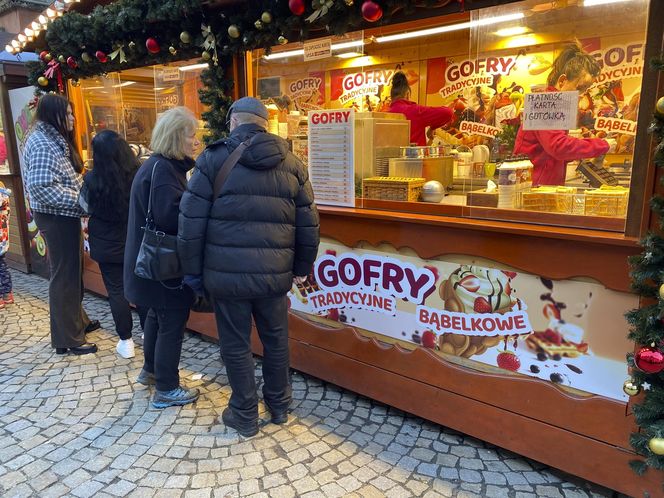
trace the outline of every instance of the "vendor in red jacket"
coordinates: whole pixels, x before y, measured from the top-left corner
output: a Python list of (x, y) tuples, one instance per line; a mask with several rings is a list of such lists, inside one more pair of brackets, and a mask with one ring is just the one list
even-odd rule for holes
[(395, 73), (392, 79), (391, 96), (391, 103), (388, 112), (399, 113), (404, 114), (411, 123), (410, 136), (410, 142), (422, 146), (426, 146), (426, 127), (430, 127), (433, 129), (443, 126), (452, 120), (453, 116), (453, 111), (447, 107), (431, 107), (419, 105), (414, 102), (409, 100), (411, 92), (406, 76), (403, 72), (400, 71)]
[[(514, 150), (515, 155), (526, 154), (533, 164), (533, 185), (565, 185), (566, 165), (569, 161), (601, 156), (609, 151), (610, 145), (606, 140), (595, 138), (571, 138), (566, 130), (557, 130), (525, 131), (522, 126), (517, 133)], [(577, 90), (581, 93), (585, 92), (593, 83), (600, 71), (600, 67), (593, 57), (584, 52), (578, 44), (571, 44), (564, 49), (554, 62), (547, 81), (548, 86), (547, 91), (572, 91)]]

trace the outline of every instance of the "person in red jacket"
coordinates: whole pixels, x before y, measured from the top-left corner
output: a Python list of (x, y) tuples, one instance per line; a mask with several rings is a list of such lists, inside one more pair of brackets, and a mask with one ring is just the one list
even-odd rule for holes
[[(610, 145), (606, 140), (595, 138), (571, 138), (566, 130), (555, 130), (525, 131), (522, 126), (517, 133), (514, 150), (515, 155), (526, 154), (533, 164), (533, 185), (565, 185), (566, 165), (569, 161), (601, 156), (609, 151)], [(578, 91), (582, 93), (588, 90), (600, 72), (600, 66), (593, 57), (583, 51), (579, 44), (571, 44), (565, 48), (553, 63), (547, 82), (548, 86), (546, 91)]]
[(441, 127), (450, 122), (454, 115), (453, 111), (449, 108), (444, 106), (440, 107), (432, 107), (419, 105), (414, 102), (409, 100), (411, 92), (406, 76), (403, 72), (399, 71), (394, 74), (392, 79), (391, 96), (391, 104), (387, 112), (404, 114), (411, 123), (410, 142), (422, 146), (426, 146), (426, 126), (433, 129)]

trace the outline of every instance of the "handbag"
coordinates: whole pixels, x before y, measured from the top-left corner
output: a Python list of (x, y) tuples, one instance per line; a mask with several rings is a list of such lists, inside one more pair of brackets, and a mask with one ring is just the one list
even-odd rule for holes
[[(215, 177), (213, 188), (213, 195), (212, 202), (217, 199), (230, 172), (237, 163), (244, 150), (251, 142), (251, 138), (238, 146), (226, 159)], [(200, 313), (214, 313), (213, 301), (205, 289), (199, 292), (194, 289), (196, 293), (195, 300), (191, 308), (192, 311)], [(185, 284), (188, 279), (199, 278), (197, 277), (189, 276), (185, 278)]]
[[(145, 225), (142, 229), (144, 233), (136, 260), (134, 274), (141, 278), (161, 282), (176, 279), (182, 279), (183, 273), (177, 253), (177, 236), (167, 234), (156, 227), (152, 213), (152, 197), (155, 173), (159, 161), (157, 161), (152, 170), (150, 187)], [(181, 283), (175, 287), (164, 286), (170, 289), (177, 289), (182, 287)]]

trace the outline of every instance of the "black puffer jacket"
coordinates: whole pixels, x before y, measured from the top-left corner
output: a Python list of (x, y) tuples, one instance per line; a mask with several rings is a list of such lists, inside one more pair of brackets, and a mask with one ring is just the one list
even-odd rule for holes
[[(316, 257), (319, 243), (319, 218), (306, 168), (288, 149), (287, 142), (252, 123), (236, 127), (227, 140), (214, 143), (197, 159), (196, 169), (181, 200), (178, 233), (178, 250), (185, 273), (196, 275), (202, 274), (205, 287), (212, 296), (219, 298), (256, 298), (276, 296), (287, 293), (291, 288), (293, 275), (303, 276), (308, 274)], [(219, 197), (213, 201), (213, 186), (215, 177), (229, 153), (241, 143), (253, 136), (252, 143), (243, 153), (238, 163), (229, 175)]]

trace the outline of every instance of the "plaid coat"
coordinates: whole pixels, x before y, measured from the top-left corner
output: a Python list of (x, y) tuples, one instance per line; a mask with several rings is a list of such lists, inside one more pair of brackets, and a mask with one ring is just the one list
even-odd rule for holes
[(24, 178), (32, 210), (43, 213), (73, 217), (81, 217), (84, 213), (79, 204), (79, 195), (83, 180), (82, 175), (76, 172), (69, 156), (69, 147), (66, 141), (51, 125), (39, 121), (25, 144), (24, 154), (25, 173)]

